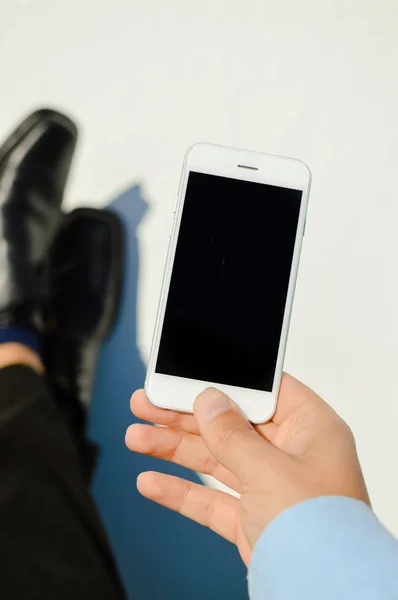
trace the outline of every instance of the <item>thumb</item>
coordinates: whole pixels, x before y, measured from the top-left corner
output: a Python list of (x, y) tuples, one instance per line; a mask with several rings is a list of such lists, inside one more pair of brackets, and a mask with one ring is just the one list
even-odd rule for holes
[(264, 462), (271, 457), (276, 449), (268, 442), (260, 436), (245, 418), (236, 404), (224, 393), (214, 388), (208, 388), (197, 397), (194, 406), (194, 411), (202, 437), (211, 454), (225, 467), (235, 474), (242, 481), (247, 481), (258, 473), (258, 467), (264, 470)]

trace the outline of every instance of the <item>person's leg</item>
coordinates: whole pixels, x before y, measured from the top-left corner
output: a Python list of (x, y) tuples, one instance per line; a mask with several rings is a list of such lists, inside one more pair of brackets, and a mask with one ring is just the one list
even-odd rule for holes
[(77, 139), (77, 127), (67, 116), (49, 109), (42, 109), (25, 118), (0, 147), (0, 420), (0, 533), (1, 597), (14, 599), (119, 598), (124, 596), (101, 523), (88, 491), (88, 476), (93, 463), (91, 446), (85, 435), (86, 408), (97, 355), (116, 318), (122, 270), (122, 241), (121, 226), (117, 219), (100, 211), (78, 211), (65, 216), (61, 208), (63, 195)]
[(99, 517), (88, 492), (86, 480), (74, 442), (62, 419), (61, 414), (47, 389), (40, 357), (24, 345), (0, 343), (0, 532), (1, 596), (7, 598), (30, 600), (34, 598), (69, 599), (120, 599), (124, 595)]

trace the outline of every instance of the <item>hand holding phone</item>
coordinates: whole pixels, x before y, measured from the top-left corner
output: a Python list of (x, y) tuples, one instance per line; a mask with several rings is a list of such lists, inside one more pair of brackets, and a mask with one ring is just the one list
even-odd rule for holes
[(179, 411), (192, 412), (195, 397), (208, 386), (216, 387), (232, 397), (250, 421), (260, 423), (271, 418), (275, 410), (282, 370), (307, 208), (310, 180), (309, 169), (300, 161), (199, 143), (188, 152), (184, 164), (145, 386), (147, 396), (156, 406)]
[(283, 510), (305, 500), (321, 496), (338, 495), (355, 498), (369, 504), (369, 499), (357, 455), (353, 436), (349, 428), (333, 409), (314, 392), (294, 378), (283, 374), (276, 412), (271, 422), (254, 427), (247, 422), (236, 405), (219, 390), (208, 389), (200, 395), (195, 403), (195, 416), (162, 410), (152, 405), (142, 389), (133, 394), (131, 401), (132, 412), (140, 418), (166, 427), (137, 424), (130, 426), (126, 434), (126, 444), (131, 450), (172, 461), (193, 470), (213, 476), (240, 494), (239, 498), (174, 476), (151, 472), (141, 474), (137, 482), (139, 491), (145, 496), (206, 526), (236, 545), (245, 563), (249, 563), (252, 549), (265, 527)]

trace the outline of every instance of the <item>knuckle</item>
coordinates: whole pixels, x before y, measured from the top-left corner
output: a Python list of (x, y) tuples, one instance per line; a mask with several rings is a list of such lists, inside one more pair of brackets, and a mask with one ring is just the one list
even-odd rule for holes
[(216, 434), (216, 440), (215, 440), (218, 445), (226, 446), (235, 445), (241, 442), (248, 434), (251, 430), (251, 426), (247, 423), (241, 423), (238, 425), (228, 425), (219, 429)]
[(168, 460), (175, 463), (178, 463), (180, 454), (183, 454), (184, 446), (184, 435), (180, 432), (176, 431), (176, 435), (173, 436), (173, 442), (170, 447)]
[(210, 454), (205, 458), (203, 465), (203, 471), (202, 471), (204, 474), (213, 475), (215, 472), (218, 464), (215, 458)]
[(147, 444), (151, 442), (152, 440), (152, 428), (153, 427), (140, 424), (136, 424), (134, 427), (135, 436), (138, 442), (142, 443), (143, 444)]
[(215, 513), (215, 502), (211, 500), (207, 500), (204, 504), (203, 509), (203, 520), (206, 525), (207, 526), (211, 529), (214, 529)]
[(184, 489), (183, 489), (180, 500), (178, 510), (181, 514), (185, 515), (189, 514), (189, 509), (191, 502), (191, 498), (193, 490), (191, 483), (187, 481), (185, 481)]
[(346, 440), (349, 445), (356, 449), (356, 442), (354, 434), (350, 426), (344, 421), (342, 423), (342, 431)]
[(334, 435), (339, 438), (346, 441), (350, 442), (354, 442), (354, 435), (349, 425), (340, 416), (336, 415), (336, 417), (334, 421), (332, 430), (334, 431)]

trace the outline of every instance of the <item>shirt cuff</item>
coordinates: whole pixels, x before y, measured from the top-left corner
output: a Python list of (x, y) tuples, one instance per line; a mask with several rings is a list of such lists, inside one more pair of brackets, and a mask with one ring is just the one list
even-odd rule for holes
[(321, 497), (303, 502), (284, 511), (267, 526), (254, 548), (248, 575), (250, 598), (254, 600), (328, 599), (381, 598), (398, 597), (398, 542), (379, 522), (370, 508), (362, 502), (348, 497)]

